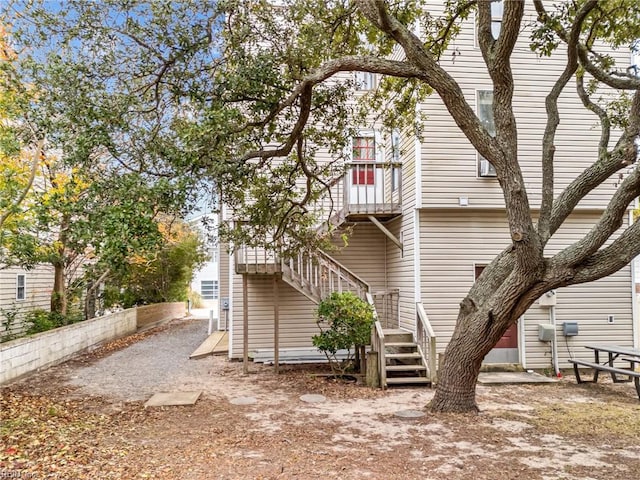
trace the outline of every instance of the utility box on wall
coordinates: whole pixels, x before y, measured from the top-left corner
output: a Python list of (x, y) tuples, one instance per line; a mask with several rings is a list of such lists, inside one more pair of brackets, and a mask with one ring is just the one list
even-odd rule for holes
[(555, 332), (555, 326), (551, 324), (538, 324), (539, 340), (543, 342), (549, 342), (553, 341)]
[(577, 322), (564, 322), (563, 325), (563, 335), (566, 336), (577, 336), (579, 331), (578, 324)]

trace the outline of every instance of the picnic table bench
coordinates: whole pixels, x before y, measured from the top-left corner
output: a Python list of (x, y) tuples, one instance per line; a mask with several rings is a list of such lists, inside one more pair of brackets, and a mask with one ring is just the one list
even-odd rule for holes
[[(570, 359), (569, 362), (573, 364), (576, 379), (578, 383), (597, 383), (599, 371), (609, 372), (614, 383), (628, 382), (633, 379), (637, 394), (640, 400), (640, 371), (636, 371), (636, 364), (640, 364), (640, 350), (628, 347), (622, 347), (614, 345), (587, 345), (584, 347), (594, 351), (594, 362), (576, 359)], [(579, 370), (579, 365), (594, 369), (592, 380), (584, 380), (581, 376)], [(615, 360), (629, 362), (629, 367), (619, 367), (614, 365)], [(607, 353), (607, 359), (601, 363), (600, 356), (601, 353)], [(619, 379), (618, 375), (626, 376), (628, 379)]]

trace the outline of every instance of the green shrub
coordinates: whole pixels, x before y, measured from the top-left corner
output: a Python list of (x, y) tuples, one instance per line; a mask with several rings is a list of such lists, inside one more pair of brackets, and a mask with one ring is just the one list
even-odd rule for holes
[(0, 315), (4, 318), (0, 321), (0, 325), (3, 331), (0, 334), (0, 343), (9, 341), (14, 339), (17, 335), (10, 333), (12, 327), (16, 322), (17, 316), (18, 318), (19, 311), (14, 308), (10, 309), (0, 309)]
[(57, 312), (51, 312), (41, 309), (37, 309), (27, 313), (25, 320), (29, 326), (26, 332), (29, 335), (46, 331), (63, 326), (78, 322), (82, 320), (82, 314), (78, 312), (72, 312), (65, 316)]
[[(317, 310), (318, 319), (317, 324), (321, 333), (312, 337), (313, 345), (325, 354), (334, 373), (338, 371), (343, 375), (352, 365), (355, 352), (357, 347), (369, 344), (372, 326), (374, 322), (373, 309), (369, 304), (350, 292), (344, 292), (340, 293), (334, 292), (320, 303)], [(336, 356), (339, 350), (347, 350), (347, 358), (341, 362)]]
[(204, 308), (205, 306), (202, 296), (197, 292), (193, 291), (189, 291), (188, 299), (191, 303), (191, 308)]

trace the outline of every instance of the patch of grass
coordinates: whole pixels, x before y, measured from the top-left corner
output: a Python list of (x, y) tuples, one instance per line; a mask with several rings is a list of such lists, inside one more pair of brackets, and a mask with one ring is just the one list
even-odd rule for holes
[(540, 429), (554, 434), (582, 437), (613, 437), (629, 439), (640, 439), (640, 405), (633, 405), (615, 402), (600, 403), (592, 402), (588, 403), (575, 403), (564, 405), (551, 405), (538, 408), (532, 422)]

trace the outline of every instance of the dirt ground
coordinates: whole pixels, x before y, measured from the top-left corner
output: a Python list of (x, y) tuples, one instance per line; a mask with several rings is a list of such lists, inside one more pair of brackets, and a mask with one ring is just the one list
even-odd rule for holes
[[(113, 479), (417, 479), (477, 480), (514, 479), (634, 480), (640, 478), (640, 403), (631, 384), (576, 385), (570, 377), (557, 384), (477, 386), (477, 399), (482, 412), (476, 415), (432, 415), (424, 410), (433, 393), (426, 388), (375, 390), (356, 384), (334, 383), (317, 374), (328, 367), (308, 366), (285, 367), (277, 377), (271, 367), (251, 364), (251, 373), (242, 375), (242, 364), (218, 356), (188, 361), (188, 356), (206, 336), (206, 321), (180, 320), (144, 333), (115, 341), (87, 354), (0, 388), (0, 478)], [(203, 390), (195, 406), (143, 408), (144, 402), (153, 392)], [(422, 410), (425, 416), (411, 419), (397, 417), (397, 411)], [(327, 400), (321, 403), (306, 403), (300, 397), (306, 394), (322, 394)], [(255, 403), (235, 405), (239, 397), (254, 397)]]

